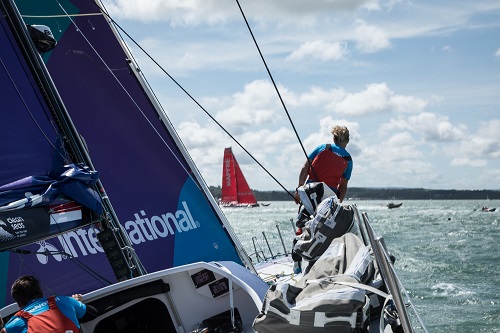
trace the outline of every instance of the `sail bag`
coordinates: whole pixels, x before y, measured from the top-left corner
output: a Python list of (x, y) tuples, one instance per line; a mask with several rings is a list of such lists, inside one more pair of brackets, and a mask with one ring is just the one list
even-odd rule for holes
[(302, 204), (303, 204), (305, 211), (309, 215), (314, 215), (317, 207), (322, 200), (326, 197), (335, 196), (335, 194), (325, 183), (321, 182), (310, 182), (312, 183), (307, 183), (297, 188), (298, 193)]
[(369, 298), (361, 284), (371, 279), (374, 271), (373, 262), (369, 247), (364, 246), (360, 238), (350, 232), (334, 240), (328, 250), (316, 261), (311, 269), (295, 285), (279, 282), (271, 286), (265, 297), (261, 312), (254, 321), (253, 327), (256, 332), (263, 333), (282, 333), (330, 332), (341, 333), (366, 332), (368, 321)]
[(318, 206), (314, 218), (308, 221), (302, 229), (302, 233), (294, 244), (293, 251), (306, 260), (314, 260), (321, 256), (329, 246), (333, 239), (339, 237), (348, 232), (354, 223), (354, 213), (351, 207), (340, 203), (335, 195), (325, 198)]

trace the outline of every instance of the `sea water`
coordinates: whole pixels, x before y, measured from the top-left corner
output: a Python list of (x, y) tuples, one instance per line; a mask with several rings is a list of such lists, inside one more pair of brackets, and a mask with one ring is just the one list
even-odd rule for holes
[[(355, 203), (361, 212), (366, 212), (377, 234), (384, 237), (388, 249), (396, 258), (395, 269), (403, 285), (409, 294), (428, 331), (436, 333), (463, 332), (488, 333), (500, 331), (500, 201), (496, 200), (470, 201), (466, 200), (434, 200), (394, 201), (403, 203), (402, 207), (389, 210), (386, 206), (389, 201), (347, 201), (345, 203)], [(285, 251), (279, 237), (277, 226), (282, 235), (286, 250), (290, 252), (291, 242), (294, 232), (290, 219), (296, 218), (298, 206), (291, 202), (272, 202), (268, 207), (248, 208), (227, 208), (223, 210), (238, 237), (249, 254), (262, 251), (268, 258), (270, 254), (262, 232), (264, 232), (274, 256)], [(480, 212), (481, 206), (497, 207), (496, 212)], [(416, 322), (416, 318), (410, 312), (411, 320)]]

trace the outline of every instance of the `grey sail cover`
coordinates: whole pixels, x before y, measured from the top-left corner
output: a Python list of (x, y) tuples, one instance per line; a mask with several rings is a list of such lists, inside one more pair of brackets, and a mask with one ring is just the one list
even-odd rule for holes
[(255, 331), (261, 333), (276, 333), (280, 332), (295, 333), (318, 332), (333, 332), (338, 333), (363, 331), (367, 324), (367, 315), (369, 303), (365, 289), (351, 286), (345, 284), (356, 285), (370, 279), (373, 275), (373, 260), (369, 248), (363, 245), (358, 236), (348, 233), (334, 240), (328, 250), (316, 261), (311, 269), (294, 286), (287, 283), (275, 283), (269, 290), (266, 295), (261, 313), (256, 318), (253, 325)]

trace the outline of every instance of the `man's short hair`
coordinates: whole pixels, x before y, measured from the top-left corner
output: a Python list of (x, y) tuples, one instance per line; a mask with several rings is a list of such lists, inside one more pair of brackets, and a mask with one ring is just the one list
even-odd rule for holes
[(32, 300), (34, 299), (43, 297), (43, 292), (40, 285), (39, 280), (33, 276), (29, 276), (25, 275), (18, 278), (13, 284), (11, 288), (11, 294), (13, 298), (20, 307), (23, 307)]

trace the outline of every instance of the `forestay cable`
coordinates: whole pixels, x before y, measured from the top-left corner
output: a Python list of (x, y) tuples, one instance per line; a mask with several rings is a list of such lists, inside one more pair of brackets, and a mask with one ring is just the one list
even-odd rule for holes
[(179, 87), (190, 99), (214, 121), (233, 141), (255, 161), (276, 183), (287, 193), (293, 198), (293, 195), (261, 164), (249, 151), (240, 144), (238, 140), (227, 131), (206, 109), (175, 79), (137, 42), (102, 8), (98, 4), (94, 2), (95, 4), (111, 22), (133, 42), (156, 66), (165, 74), (171, 79), (173, 83)]
[(302, 150), (305, 156), (316, 179), (318, 179), (311, 164), (311, 161), (309, 160), (307, 152), (306, 152), (299, 135), (296, 129), (282, 97), (272, 75), (267, 64), (253, 33), (239, 2), (239, 0), (236, 0), (236, 2), (244, 19), (248, 29), (251, 35), (257, 49), (266, 69), (271, 80), (282, 105), (296, 136), (298, 140)]

